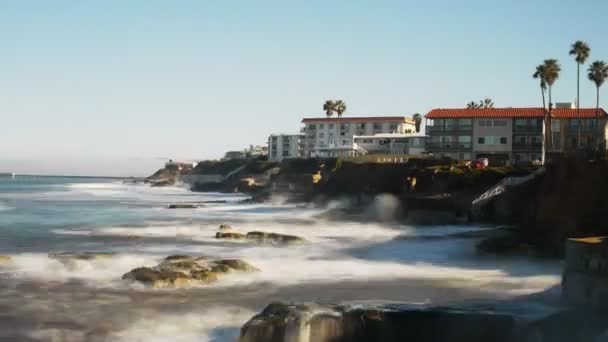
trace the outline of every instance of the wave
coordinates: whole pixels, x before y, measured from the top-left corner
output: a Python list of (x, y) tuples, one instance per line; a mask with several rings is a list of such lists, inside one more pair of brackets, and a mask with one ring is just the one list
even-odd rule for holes
[(15, 207), (13, 207), (3, 203), (0, 203), (0, 212), (7, 211), (15, 210)]

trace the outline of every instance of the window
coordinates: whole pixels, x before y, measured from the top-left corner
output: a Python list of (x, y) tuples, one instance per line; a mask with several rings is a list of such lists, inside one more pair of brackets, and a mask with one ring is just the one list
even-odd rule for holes
[(533, 144), (541, 144), (542, 142), (541, 136), (534, 135), (536, 136), (531, 136), (530, 138), (530, 142)]
[(324, 129), (324, 124), (319, 124), (319, 129)]
[(492, 127), (492, 120), (480, 120), (478, 125), (481, 127)]
[(555, 132), (560, 132), (561, 123), (559, 119), (552, 119), (551, 123), (552, 131)]
[(529, 119), (528, 121), (528, 125), (535, 128), (540, 126), (541, 124), (541, 119)]
[(494, 120), (493, 122), (493, 126), (496, 127), (506, 127), (507, 125), (507, 121), (505, 120)]
[(325, 136), (324, 132), (320, 132), (319, 134), (319, 138), (321, 138), (321, 139), (325, 137)]
[(397, 131), (398, 127), (398, 124), (394, 123), (391, 123), (390, 126), (390, 128), (389, 128), (391, 132), (393, 132)]
[(446, 119), (445, 122), (445, 127), (448, 131), (450, 129), (454, 129), (456, 126), (457, 121), (454, 119)]
[(526, 136), (515, 136), (514, 139), (514, 144), (525, 145), (527, 142)]
[(463, 160), (472, 160), (472, 154), (469, 152), (463, 152), (465, 153), (460, 153), (460, 159)]
[(381, 124), (379, 123), (373, 123), (373, 129), (376, 130), (381, 130)]
[(470, 148), (471, 146), (471, 136), (458, 136), (458, 145), (461, 147), (466, 148)]
[(518, 128), (525, 128), (527, 124), (527, 120), (525, 119), (515, 119), (515, 127)]
[(276, 149), (273, 149), (271, 154), (273, 157), (277, 157), (277, 153)]
[(332, 123), (331, 122), (328, 126), (329, 129), (334, 129), (334, 124)]
[(283, 150), (282, 152), (282, 156), (285, 157), (289, 156), (289, 151), (287, 150)]
[(569, 123), (571, 128), (578, 128), (579, 126), (579, 120), (573, 119), (572, 121), (571, 119)]
[(465, 128), (470, 128), (472, 125), (472, 119), (459, 119), (458, 123), (460, 127)]
[(310, 129), (311, 131), (316, 129), (316, 126), (314, 124), (310, 124), (308, 127), (309, 131)]
[(364, 130), (366, 126), (366, 124), (364, 123), (359, 123), (357, 126), (358, 129)]
[(507, 144), (507, 137), (500, 137), (499, 140), (501, 145)]
[(277, 142), (277, 136), (273, 136), (272, 138), (272, 142), (275, 143)]
[(478, 137), (478, 144), (486, 144), (486, 140), (485, 137)]

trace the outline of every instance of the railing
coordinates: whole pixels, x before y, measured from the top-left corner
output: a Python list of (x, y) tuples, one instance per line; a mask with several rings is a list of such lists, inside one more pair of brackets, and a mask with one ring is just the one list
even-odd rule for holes
[(431, 133), (448, 132), (469, 132), (473, 129), (472, 125), (456, 125), (452, 126), (427, 126), (427, 130)]
[(514, 134), (518, 133), (531, 134), (542, 134), (542, 126), (514, 126), (513, 128), (513, 132)]
[(512, 148), (514, 150), (541, 150), (542, 148), (542, 143), (513, 143)]
[(603, 132), (602, 131), (599, 127), (584, 127), (586, 126), (577, 127), (567, 126), (565, 131), (569, 134), (578, 134), (580, 127), (580, 132), (588, 134), (589, 133), (599, 134)]
[(471, 150), (472, 148), (472, 144), (470, 143), (430, 143), (426, 145), (427, 149), (431, 150), (450, 151)]

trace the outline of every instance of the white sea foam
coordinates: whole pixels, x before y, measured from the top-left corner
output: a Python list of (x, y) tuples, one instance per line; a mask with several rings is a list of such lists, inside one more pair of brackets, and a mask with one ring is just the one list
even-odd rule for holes
[(8, 205), (1, 202), (0, 203), (0, 212), (4, 211), (8, 211), (16, 209), (13, 207)]
[(154, 314), (138, 319), (128, 329), (112, 334), (112, 340), (122, 342), (140, 341), (159, 342), (169, 341), (184, 342), (196, 341), (207, 342), (232, 342), (238, 339), (240, 328), (255, 313), (245, 309), (234, 307), (211, 307), (200, 311), (182, 314), (174, 314), (168, 313)]

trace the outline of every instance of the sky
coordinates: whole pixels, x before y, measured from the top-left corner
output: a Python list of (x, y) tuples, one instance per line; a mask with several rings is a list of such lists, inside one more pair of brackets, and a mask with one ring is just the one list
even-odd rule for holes
[[(299, 131), (301, 118), (324, 115), (321, 104), (331, 97), (345, 100), (348, 116), (425, 114), (434, 107), (464, 107), (468, 101), (491, 97), (497, 106), (541, 106), (539, 83), (531, 77), (536, 65), (546, 58), (558, 58), (563, 70), (553, 89), (554, 102), (574, 101), (576, 96), (576, 64), (568, 53), (570, 44), (577, 40), (586, 40), (592, 48), (590, 60), (608, 60), (605, 19), (608, 2), (603, 0), (574, 1), (502, 0), (387, 1), (327, 0), (288, 1), (124, 0), (55, 1), (7, 0), (0, 3), (0, 170), (21, 173), (120, 176), (144, 176), (161, 166), (167, 158), (196, 160), (219, 158), (226, 151), (266, 142), (269, 133)], [(595, 106), (595, 88), (583, 72), (581, 78), (581, 106)], [(599, 104), (608, 107), (608, 89)]]

